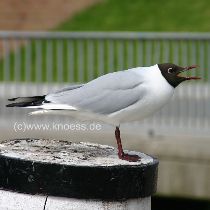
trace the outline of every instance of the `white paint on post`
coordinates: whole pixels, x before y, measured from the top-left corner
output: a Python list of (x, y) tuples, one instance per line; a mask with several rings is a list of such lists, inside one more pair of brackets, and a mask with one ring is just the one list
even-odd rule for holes
[(14, 192), (8, 191), (0, 190), (0, 209), (3, 210), (41, 210), (45, 209), (46, 210), (106, 210), (110, 209), (115, 210), (151, 210), (151, 197), (133, 199), (129, 199), (125, 201), (108, 201), (96, 200), (78, 199), (72, 198), (54, 197), (52, 196), (48, 197), (46, 202), (46, 196), (36, 195), (32, 195)]
[(43, 210), (45, 201), (47, 196), (33, 195), (26, 194), (14, 192), (2, 190), (0, 190), (0, 210)]
[(60, 210), (58, 209), (67, 210), (150, 210), (151, 208), (151, 198), (149, 197), (143, 198), (131, 199), (124, 201), (111, 201), (91, 200), (80, 199), (68, 198), (52, 197), (48, 197), (46, 205), (45, 210)]

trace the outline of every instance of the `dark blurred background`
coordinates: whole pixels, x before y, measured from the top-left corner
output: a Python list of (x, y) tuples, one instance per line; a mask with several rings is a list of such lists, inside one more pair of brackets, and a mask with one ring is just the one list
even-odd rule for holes
[(130, 140), (123, 142), (125, 148), (138, 150), (158, 157), (160, 161), (158, 188), (157, 194), (152, 199), (152, 209), (158, 210), (165, 209), (175, 210), (181, 208), (187, 210), (200, 209), (205, 210), (210, 209), (210, 82), (210, 23), (210, 2), (206, 0), (170, 0), (59, 0), (26, 0), (22, 1), (10, 0), (0, 0), (0, 7), (0, 140), (25, 137), (57, 138), (75, 141), (91, 141), (106, 144), (115, 145), (113, 133), (114, 128), (105, 124), (101, 131), (65, 131), (61, 130), (49, 131), (38, 128), (25, 131), (14, 132), (14, 123), (71, 123), (72, 119), (54, 116), (36, 117), (29, 117), (26, 110), (6, 109), (7, 98), (19, 96), (40, 95), (70, 84), (83, 83), (106, 73), (130, 68), (138, 66), (147, 66), (159, 63), (171, 62), (184, 66), (197, 63), (200, 67), (191, 74), (202, 77), (202, 81), (183, 84), (177, 88), (174, 98), (166, 107), (154, 116), (142, 122), (138, 122), (122, 125), (122, 138)]

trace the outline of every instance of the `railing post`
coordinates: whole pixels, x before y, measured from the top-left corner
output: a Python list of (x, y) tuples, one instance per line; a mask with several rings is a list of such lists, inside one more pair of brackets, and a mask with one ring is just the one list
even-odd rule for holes
[[(17, 191), (24, 195), (23, 193), (47, 195), (45, 201), (45, 209), (73, 209), (77, 210), (89, 209), (93, 210), (104, 209), (110, 209), (147, 210), (151, 210), (151, 196), (156, 190), (158, 160), (142, 153), (134, 152), (141, 157), (141, 161), (137, 162), (129, 162), (118, 159), (116, 149), (110, 146), (88, 143), (74, 143), (66, 141), (35, 139), (17, 139), (15, 140), (5, 141), (0, 144), (1, 151), (0, 158), (0, 187), (7, 193), (8, 206), (9, 208), (13, 201), (9, 201), (8, 190)], [(4, 199), (5, 194), (0, 192), (0, 200)], [(25, 209), (27, 209), (27, 203), (25, 202)]]

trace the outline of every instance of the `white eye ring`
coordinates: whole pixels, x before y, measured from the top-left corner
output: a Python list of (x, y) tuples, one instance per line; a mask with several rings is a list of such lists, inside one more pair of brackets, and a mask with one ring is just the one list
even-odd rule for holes
[(169, 71), (173, 69), (172, 68), (168, 68), (168, 73), (171, 74), (173, 73)]

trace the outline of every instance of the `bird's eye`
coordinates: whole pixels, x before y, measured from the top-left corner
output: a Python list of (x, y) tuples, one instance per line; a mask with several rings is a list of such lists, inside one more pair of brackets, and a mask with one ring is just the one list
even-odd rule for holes
[(170, 74), (174, 73), (172, 72), (173, 68), (168, 68), (168, 73)]

